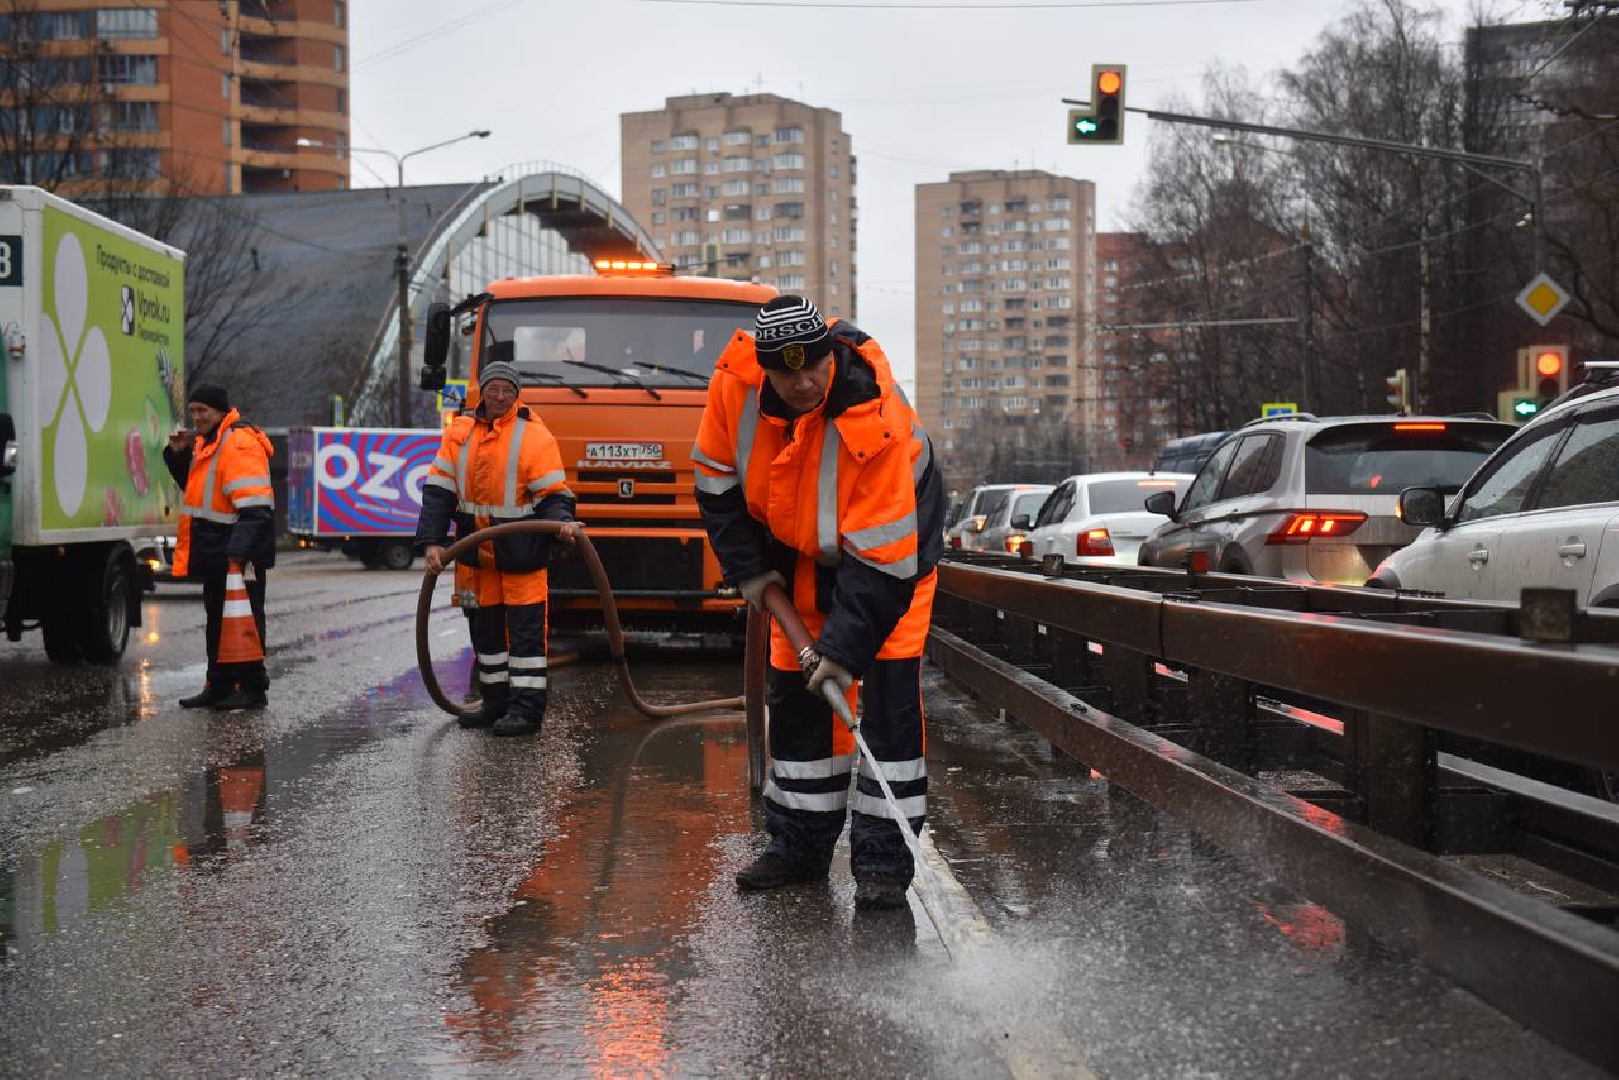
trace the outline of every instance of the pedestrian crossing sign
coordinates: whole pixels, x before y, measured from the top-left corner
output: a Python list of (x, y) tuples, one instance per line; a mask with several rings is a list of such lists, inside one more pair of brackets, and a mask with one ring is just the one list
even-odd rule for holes
[(440, 413), (457, 413), (466, 407), (469, 381), (464, 379), (446, 380), (445, 386), (438, 392), (438, 409)]

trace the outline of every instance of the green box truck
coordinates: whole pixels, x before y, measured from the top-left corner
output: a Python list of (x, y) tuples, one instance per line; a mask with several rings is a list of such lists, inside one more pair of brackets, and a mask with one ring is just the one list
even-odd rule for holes
[(131, 627), (140, 624), (143, 567), (137, 565), (133, 540), (174, 534), (181, 494), (163, 464), (161, 451), (184, 411), (184, 253), (37, 188), (0, 185), (0, 332), (4, 348), (0, 386), (0, 620), (10, 641), (38, 628), (51, 661), (114, 664), (123, 653)]

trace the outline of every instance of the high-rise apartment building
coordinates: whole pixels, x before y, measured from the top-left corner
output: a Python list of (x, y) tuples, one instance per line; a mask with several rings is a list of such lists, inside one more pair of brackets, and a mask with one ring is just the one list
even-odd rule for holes
[(1146, 306), (1147, 286), (1162, 274), (1160, 254), (1145, 233), (1103, 232), (1095, 235), (1096, 270), (1094, 308), (1097, 329), (1094, 348), (1096, 400), (1095, 422), (1087, 431), (1086, 466), (1096, 470), (1148, 467), (1159, 445), (1178, 434), (1176, 398), (1180, 391), (1171, 366), (1176, 337), (1172, 331), (1146, 328), (1162, 318)]
[(990, 461), (1062, 469), (1052, 456), (1070, 456), (1087, 428), (1094, 426), (1095, 387), (1091, 362), (1095, 195), (1093, 183), (1036, 170), (982, 170), (952, 173), (947, 182), (918, 185), (916, 196), (916, 405), (942, 459), (947, 488), (960, 492), (982, 481)]
[(37, 183), (71, 194), (92, 195), (111, 186), (205, 194), (335, 189), (348, 186), (348, 0), (104, 0), (96, 6), (73, 0), (30, 0), (0, 17), (0, 178), (8, 182)]
[(688, 271), (741, 280), (756, 280), (811, 297), (828, 314), (853, 319), (856, 313), (856, 159), (839, 113), (768, 94), (712, 93), (667, 99), (661, 110), (622, 114), (622, 203), (654, 238), (667, 258)]

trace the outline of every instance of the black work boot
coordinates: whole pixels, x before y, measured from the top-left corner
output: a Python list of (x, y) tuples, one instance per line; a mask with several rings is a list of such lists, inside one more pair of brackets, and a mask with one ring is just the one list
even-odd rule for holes
[(491, 729), (493, 735), (504, 736), (537, 735), (541, 729), (541, 721), (537, 719), (526, 717), (514, 711), (495, 721)]
[(767, 850), (746, 867), (737, 872), (735, 879), (739, 890), (746, 892), (770, 890), (794, 883), (824, 879), (828, 876), (828, 864), (823, 861), (791, 858), (774, 850)]
[(860, 910), (893, 910), (908, 907), (905, 895), (907, 886), (893, 880), (865, 878), (856, 880), (855, 907)]
[(227, 695), (214, 701), (211, 706), (217, 711), (258, 710), (267, 707), (267, 695), (263, 689), (252, 689), (238, 686)]
[(488, 728), (507, 715), (509, 703), (509, 687), (503, 683), (491, 683), (483, 686), (483, 697), (480, 705), (469, 714), (457, 718), (457, 722), (460, 727), (468, 729)]
[(212, 706), (216, 702), (226, 697), (231, 692), (229, 687), (216, 687), (213, 683), (209, 683), (198, 693), (178, 700), (178, 704), (183, 708), (206, 708)]

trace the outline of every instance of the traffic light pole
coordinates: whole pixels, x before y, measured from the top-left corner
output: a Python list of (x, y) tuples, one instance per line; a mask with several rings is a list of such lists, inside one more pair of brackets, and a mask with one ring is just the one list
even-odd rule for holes
[[(1141, 114), (1153, 120), (1345, 146), (1447, 161), (1461, 165), (1530, 206), (1534, 225), (1534, 260), (1537, 274), (1546, 271), (1546, 230), (1542, 176), (1539, 164), (1499, 156), (1371, 138), (1252, 123), (1221, 118), (1196, 116), (1125, 105), (1124, 111)], [(1526, 174), (1530, 191), (1526, 193), (1485, 172), (1483, 168), (1505, 169)], [(1087, 108), (1088, 102), (1064, 98), (1062, 103)]]

